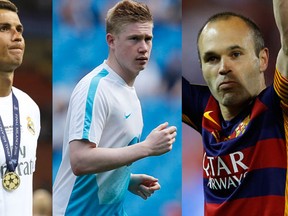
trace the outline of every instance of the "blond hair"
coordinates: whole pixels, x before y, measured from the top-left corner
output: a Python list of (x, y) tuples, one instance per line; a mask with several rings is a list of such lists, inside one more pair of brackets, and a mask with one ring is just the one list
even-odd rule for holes
[(115, 6), (108, 10), (106, 18), (106, 33), (118, 34), (124, 26), (130, 23), (135, 23), (139, 22), (142, 23), (149, 22), (153, 23), (153, 19), (149, 9), (147, 5), (143, 3), (141, 3), (131, 0), (123, 0), (119, 2), (115, 5)]

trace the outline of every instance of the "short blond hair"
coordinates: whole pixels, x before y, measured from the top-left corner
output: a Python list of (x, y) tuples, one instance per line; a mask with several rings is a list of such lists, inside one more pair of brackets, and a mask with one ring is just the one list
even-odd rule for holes
[(151, 13), (150, 10), (146, 4), (138, 2), (131, 0), (123, 0), (119, 2), (115, 5), (115, 6), (108, 10), (106, 18), (106, 33), (119, 34), (124, 25), (126, 25), (130, 23), (135, 23), (139, 22), (142, 23), (149, 22), (153, 23), (153, 18)]

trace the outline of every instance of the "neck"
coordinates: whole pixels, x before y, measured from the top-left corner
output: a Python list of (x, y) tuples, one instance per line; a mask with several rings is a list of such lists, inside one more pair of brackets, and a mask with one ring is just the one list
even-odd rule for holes
[(225, 121), (229, 121), (236, 117), (239, 113), (240, 113), (253, 102), (251, 101), (247, 102), (249, 103), (243, 105), (242, 103), (242, 105), (230, 106), (226, 106), (220, 105), (220, 108), (222, 116)]
[(132, 87), (134, 85), (135, 79), (137, 77), (134, 77), (125, 72), (117, 62), (115, 59), (110, 56), (109, 56), (106, 62), (107, 65), (111, 68), (125, 81), (128, 86)]
[(14, 74), (13, 72), (11, 73), (4, 73), (0, 72), (0, 97), (4, 97), (9, 95), (11, 91), (12, 87)]

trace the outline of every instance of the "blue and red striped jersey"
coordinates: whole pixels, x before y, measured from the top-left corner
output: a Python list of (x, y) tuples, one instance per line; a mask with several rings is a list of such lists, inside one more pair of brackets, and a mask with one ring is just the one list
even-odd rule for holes
[(204, 150), (203, 161), (203, 176), (205, 203), (205, 216), (243, 215), (256, 216), (284, 215), (288, 214), (287, 203), (284, 199), (287, 199), (287, 142), (285, 138), (285, 130), (284, 117), (288, 110), (286, 105), (288, 96), (287, 92), (288, 82), (278, 71), (275, 74), (274, 84), (268, 87), (258, 95), (248, 107), (230, 121), (225, 121), (222, 117), (218, 103), (206, 86), (193, 85), (189, 84), (187, 80), (183, 79), (182, 86), (183, 98), (182, 102), (183, 108), (183, 121), (202, 134)]

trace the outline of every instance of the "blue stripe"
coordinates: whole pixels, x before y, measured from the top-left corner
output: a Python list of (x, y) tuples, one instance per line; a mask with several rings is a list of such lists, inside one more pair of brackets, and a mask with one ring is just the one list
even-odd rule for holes
[(140, 142), (140, 139), (138, 137), (134, 137), (129, 143), (128, 146), (135, 144)]
[(94, 100), (95, 96), (100, 80), (104, 77), (108, 75), (108, 71), (104, 69), (94, 77), (93, 78), (91, 81), (89, 88), (87, 97), (86, 102), (84, 125), (82, 137), (84, 139), (88, 139), (89, 137), (89, 133), (91, 125), (92, 120), (92, 116)]
[[(65, 213), (65, 216), (102, 216), (106, 215), (117, 216), (127, 216), (127, 215), (124, 209), (124, 199), (117, 203), (100, 205), (99, 203), (98, 192), (99, 188), (96, 179), (96, 177), (93, 173), (88, 175), (78, 176), (76, 179)], [(130, 178), (128, 178), (127, 182), (124, 183), (125, 187), (129, 188), (128, 187), (129, 182)]]
[(97, 195), (98, 187), (96, 180), (96, 176), (93, 174), (89, 175), (85, 175), (77, 177), (71, 194), (65, 214), (66, 216), (70, 215), (73, 216), (80, 215), (84, 215), (83, 212), (86, 215), (95, 215), (95, 211), (96, 212), (100, 210), (96, 208), (99, 204), (99, 200)]

